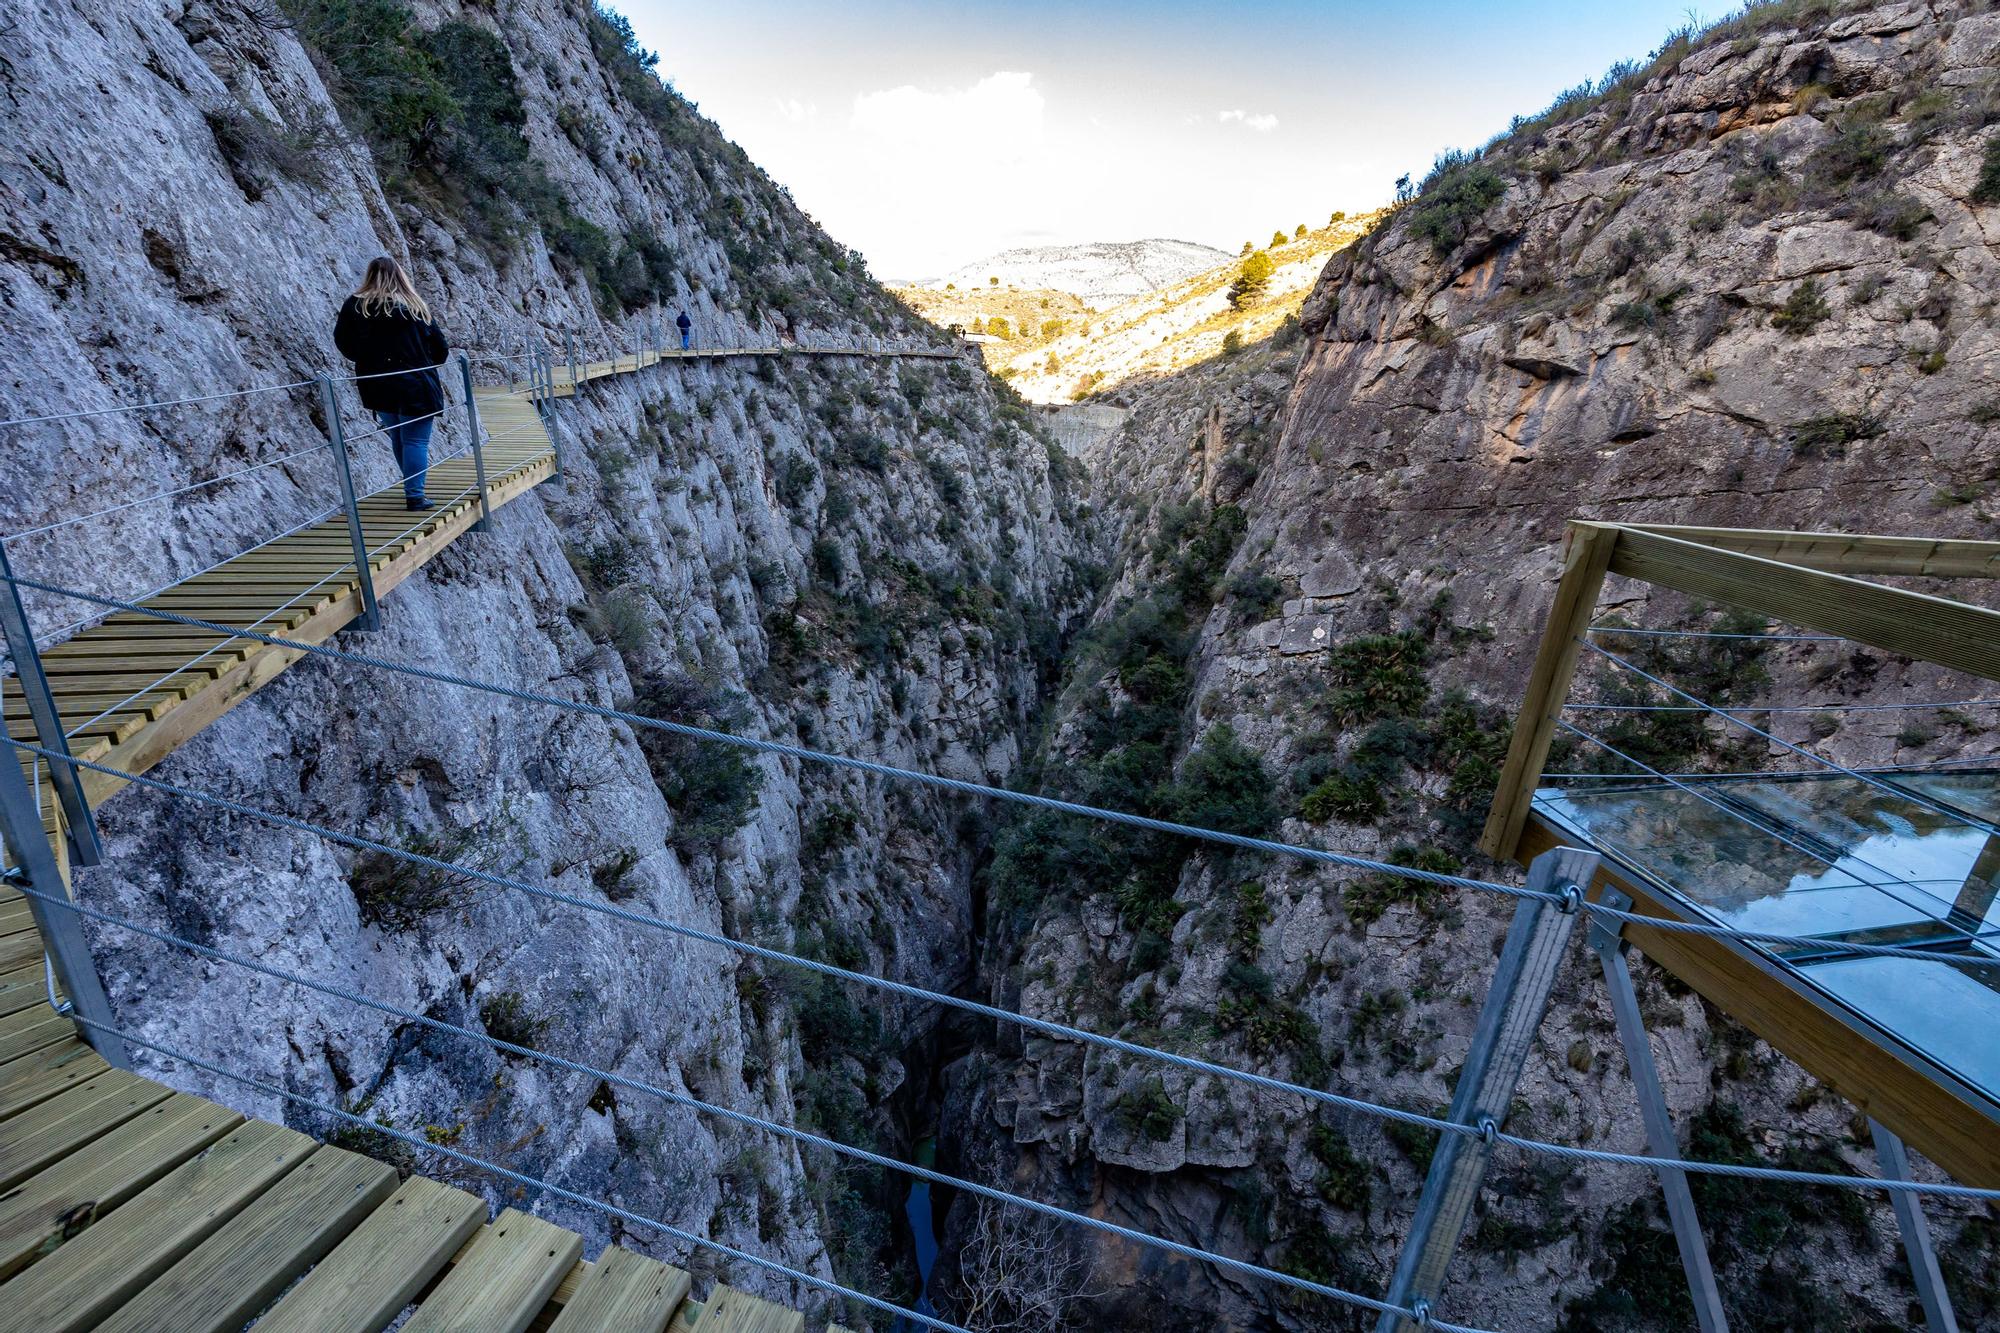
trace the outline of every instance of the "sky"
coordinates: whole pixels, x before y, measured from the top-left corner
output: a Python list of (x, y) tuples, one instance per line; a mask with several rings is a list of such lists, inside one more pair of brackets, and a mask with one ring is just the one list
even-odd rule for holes
[(862, 252), (878, 278), (909, 280), (936, 276), (1009, 247), (1164, 237), (1226, 248), (1387, 202), (1398, 175), (1422, 176), (1440, 151), (1479, 144), (1620, 59), (1644, 59), (1689, 13), (1688, 0), (1377, 0), (1277, 0), (1200, 4), (1179, 0), (845, 0), (837, 4), (787, 0), (618, 0), (644, 45), (661, 54), (660, 71), (840, 241)]

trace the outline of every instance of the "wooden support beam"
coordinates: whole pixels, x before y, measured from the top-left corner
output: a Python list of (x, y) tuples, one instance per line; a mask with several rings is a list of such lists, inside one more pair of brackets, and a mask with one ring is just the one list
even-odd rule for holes
[(1593, 617), (1600, 589), (1619, 539), (1619, 529), (1608, 525), (1573, 521), (1566, 530), (1562, 571), (1480, 844), (1482, 851), (1499, 861), (1514, 858), (1572, 681), (1580, 649), (1579, 639)]
[(2000, 542), (1857, 534), (1719, 528), (1676, 525), (1630, 524), (1622, 526), (1631, 531), (1652, 533), (1822, 571), (1855, 575), (1886, 575), (2000, 578)]
[(1840, 635), (1891, 653), (1914, 657), (2000, 682), (2000, 612), (1924, 593), (1883, 586), (1857, 578), (1633, 528), (1619, 528), (1612, 552), (1609, 572), (1762, 614), (1795, 626)]

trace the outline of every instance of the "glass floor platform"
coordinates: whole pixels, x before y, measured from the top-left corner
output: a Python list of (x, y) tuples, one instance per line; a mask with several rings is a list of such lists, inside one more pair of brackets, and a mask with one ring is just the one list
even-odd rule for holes
[[(1942, 1067), (2000, 1106), (2000, 967), (1955, 964), (1969, 956), (2000, 957), (2000, 836), (1986, 831), (2000, 825), (2000, 767), (1868, 772), (1868, 782), (1836, 773), (1683, 779), (1687, 791), (1654, 779), (1608, 779), (1537, 791), (1534, 810), (1566, 839), (1591, 845), (1664, 891), (1689, 917), (1744, 929), (1812, 937), (1813, 946), (1762, 946), (1799, 980)], [(1936, 954), (1936, 960), (1861, 956), (1843, 946), (1854, 942), (1898, 945)]]

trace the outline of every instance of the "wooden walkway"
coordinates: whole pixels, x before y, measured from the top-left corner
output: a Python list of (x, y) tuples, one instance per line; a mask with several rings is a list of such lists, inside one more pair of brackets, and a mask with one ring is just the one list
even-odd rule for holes
[(568, 363), (559, 358), (553, 365), (553, 392), (558, 397), (572, 397), (578, 385), (616, 374), (627, 374), (665, 362), (780, 357), (833, 357), (872, 360), (930, 359), (935, 360), (960, 360), (972, 349), (931, 348), (887, 349), (858, 347), (812, 348), (790, 345), (774, 345), (758, 347), (669, 349), (661, 351), (636, 348), (630, 355), (578, 365), (573, 383)]
[[(400, 1182), (395, 1168), (107, 1065), (48, 1004), (40, 938), (23, 894), (0, 885), (0, 1333), (96, 1329), (151, 1333), (235, 1333), (254, 1319), (257, 1333), (375, 1333), (412, 1306), (407, 1333), (489, 1333), (675, 1330), (704, 1333), (801, 1333), (802, 1315), (721, 1285), (695, 1303), (689, 1273), (614, 1247), (587, 1264), (577, 1234), (511, 1208), (490, 1219), (482, 1198), (416, 1175)], [(45, 666), (75, 754), (129, 771), (142, 772), (275, 677), (301, 654), (122, 612), (46, 653)], [(345, 515), (254, 550), (143, 602), (203, 620), (318, 643), (354, 619), (362, 607)], [(428, 490), (439, 508), (411, 515), (397, 485), (360, 501), (378, 595), (385, 595), (472, 526), (478, 511), (470, 455), (434, 466)], [(486, 432), (489, 497), (496, 509), (554, 474), (546, 426), (525, 393), (499, 387), (474, 391)], [(6, 724), (15, 738), (34, 739), (16, 681), (6, 680)], [(85, 771), (93, 806), (124, 784)], [(44, 787), (45, 829), (64, 856), (53, 794)], [(585, 380), (640, 367), (593, 365)]]

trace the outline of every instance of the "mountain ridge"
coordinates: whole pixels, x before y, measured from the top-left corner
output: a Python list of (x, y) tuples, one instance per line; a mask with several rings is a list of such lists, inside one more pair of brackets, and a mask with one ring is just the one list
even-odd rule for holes
[(1166, 287), (1229, 259), (1228, 252), (1196, 242), (1169, 238), (1147, 238), (1130, 241), (1015, 247), (953, 269), (942, 277), (920, 285), (936, 289), (990, 286), (997, 277), (999, 285), (1069, 292), (1095, 307)]

